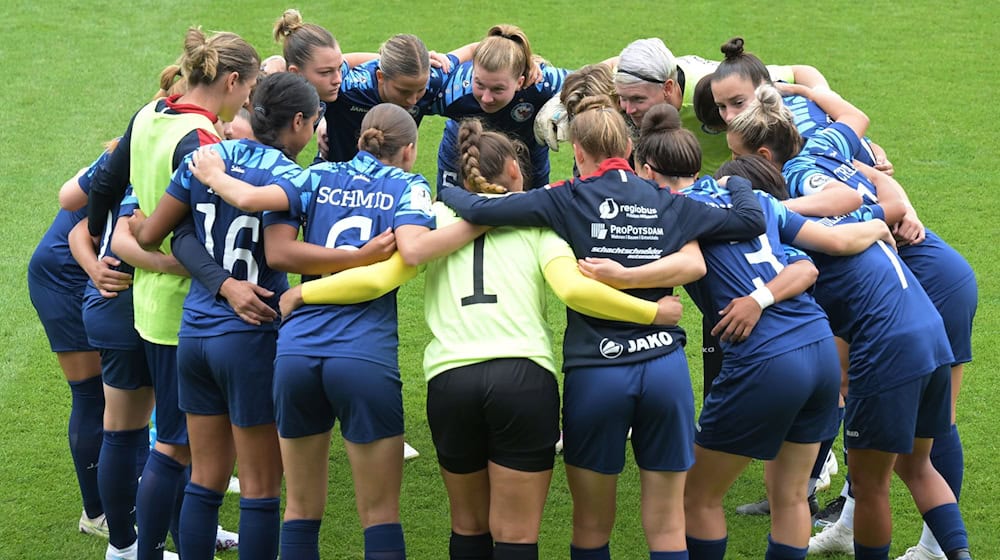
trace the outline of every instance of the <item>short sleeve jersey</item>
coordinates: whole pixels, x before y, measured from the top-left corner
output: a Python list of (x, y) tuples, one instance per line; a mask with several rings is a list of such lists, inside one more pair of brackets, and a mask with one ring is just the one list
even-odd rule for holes
[(841, 123), (834, 123), (808, 139), (799, 154), (786, 162), (781, 170), (787, 181), (790, 196), (794, 198), (819, 192), (832, 180), (841, 181), (861, 193), (866, 204), (877, 204), (876, 188), (852, 163), (861, 149), (861, 141), (851, 128)]
[[(343, 79), (338, 96), (334, 102), (327, 103), (325, 116), (329, 141), (328, 161), (341, 162), (351, 160), (358, 151), (357, 144), (363, 119), (371, 108), (383, 102), (379, 93), (376, 72), (379, 68), (379, 60), (375, 59), (352, 68), (348, 67), (346, 62), (342, 65)], [(461, 64), (456, 56), (448, 55), (451, 65), (452, 71), (446, 72), (439, 68), (430, 68), (426, 92), (416, 105), (408, 109), (418, 126), (425, 115), (432, 114), (432, 106), (443, 94), (444, 86), (453, 71)]]
[[(277, 299), (288, 287), (286, 274), (268, 267), (264, 252), (262, 230), (262, 213), (248, 213), (232, 206), (195, 178), (189, 169), (190, 154), (174, 174), (165, 193), (190, 207), (194, 220), (196, 236), (214, 260), (234, 278), (262, 286), (275, 293), (269, 305), (277, 308)], [(252, 140), (228, 140), (211, 146), (220, 154), (225, 164), (227, 173), (256, 187), (277, 184), (292, 188), (295, 180), (301, 181), (304, 171), (279, 150)], [(211, 292), (199, 282), (193, 281), (183, 306), (184, 310), (179, 337), (207, 337), (237, 331), (276, 330), (276, 323), (264, 323), (256, 327), (240, 319), (227, 301)]]
[[(807, 140), (826, 128), (834, 122), (825, 111), (818, 106), (815, 102), (803, 96), (794, 95), (782, 97), (783, 102), (792, 114), (796, 126), (801, 136)], [(875, 166), (875, 157), (869, 142), (866, 138), (862, 138), (859, 143), (858, 152), (854, 154), (855, 158), (870, 166)]]
[(507, 105), (494, 113), (485, 113), (473, 95), (473, 63), (469, 61), (458, 66), (431, 107), (430, 112), (448, 117), (438, 155), (438, 187), (442, 187), (442, 181), (449, 180), (449, 185), (456, 185), (459, 155), (457, 141), (458, 121), (467, 117), (478, 117), (482, 119), (486, 128), (504, 133), (525, 143), (529, 150), (532, 168), (531, 187), (540, 187), (548, 183), (549, 165), (547, 145), (537, 143), (533, 130), (534, 118), (538, 110), (550, 99), (561, 91), (568, 70), (541, 64), (542, 76), (538, 83), (519, 90)]
[[(428, 380), (443, 371), (496, 358), (517, 357), (530, 359), (547, 370), (555, 372), (551, 331), (547, 325), (543, 270), (548, 263), (559, 257), (574, 257), (566, 242), (548, 228), (519, 228), (503, 227), (492, 230), (449, 256), (428, 262), (425, 272), (425, 317), (434, 337), (427, 346), (424, 357), (424, 372)], [(454, 212), (438, 202), (435, 207), (439, 228), (458, 221)]]
[[(791, 242), (797, 235), (806, 219), (788, 210), (774, 198), (759, 191), (755, 191), (767, 223), (767, 231), (755, 239), (737, 243), (702, 243), (701, 248), (707, 267), (707, 275), (700, 280), (685, 287), (705, 317), (718, 318), (718, 313), (734, 299), (745, 296), (773, 279), (789, 263), (784, 245)], [(739, 343), (720, 341), (726, 359), (741, 364), (747, 364), (770, 358), (832, 336), (825, 314), (809, 294), (803, 293), (774, 304), (763, 311), (759, 321), (747, 339)], [(729, 192), (707, 176), (682, 192), (692, 199), (709, 205), (727, 208), (731, 206)]]
[[(369, 153), (361, 150), (350, 162), (322, 163), (310, 167), (303, 180), (297, 180), (296, 188), (288, 189), (290, 208), (288, 212), (264, 214), (265, 226), (282, 223), (303, 227), (303, 242), (334, 248), (358, 248), (386, 229), (412, 225), (435, 228), (429, 185), (423, 177), (382, 163)], [(353, 305), (304, 305), (280, 328), (277, 355), (300, 355), (318, 357), (347, 357), (367, 360), (393, 368), (398, 368), (396, 291), (372, 301)], [(314, 278), (303, 275), (303, 282)]]
[[(890, 247), (880, 241), (860, 254), (844, 257), (834, 257), (817, 253), (811, 254), (820, 272), (813, 294), (828, 315), (833, 332), (851, 345), (849, 374), (849, 394), (858, 397), (869, 396), (915, 379), (953, 361), (942, 319), (912, 272)], [(862, 217), (856, 212), (845, 216), (818, 220), (825, 226), (859, 221)]]

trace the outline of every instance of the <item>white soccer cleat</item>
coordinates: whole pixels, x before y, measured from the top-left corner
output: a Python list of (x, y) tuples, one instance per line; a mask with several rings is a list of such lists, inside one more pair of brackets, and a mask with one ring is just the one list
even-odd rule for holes
[(406, 442), (404, 440), (403, 455), (404, 460), (416, 459), (420, 455), (419, 451)]
[(226, 492), (233, 494), (240, 494), (240, 485), (239, 478), (235, 476), (231, 476), (229, 482)]
[(78, 527), (81, 533), (97, 536), (107, 539), (109, 536), (109, 532), (106, 519), (104, 513), (94, 518), (89, 518), (85, 511), (81, 515)]
[(808, 548), (807, 554), (835, 554), (833, 553), (854, 555), (854, 542), (853, 529), (847, 527), (839, 523), (835, 523), (826, 527), (819, 533), (810, 538)]
[(137, 560), (137, 541), (131, 545), (122, 549), (118, 549), (109, 543), (106, 552), (105, 560)]
[(930, 551), (922, 545), (918, 543), (917, 545), (908, 549), (903, 556), (898, 557), (897, 560), (947, 560), (946, 555), (937, 555)]
[(221, 525), (217, 525), (216, 544), (216, 551), (218, 552), (230, 550), (237, 550), (239, 546), (239, 535), (240, 534), (223, 529)]
[(821, 470), (817, 484), (816, 489), (819, 492), (828, 490), (831, 484), (831, 476), (837, 474), (839, 471), (839, 466), (835, 455), (831, 450), (828, 454)]

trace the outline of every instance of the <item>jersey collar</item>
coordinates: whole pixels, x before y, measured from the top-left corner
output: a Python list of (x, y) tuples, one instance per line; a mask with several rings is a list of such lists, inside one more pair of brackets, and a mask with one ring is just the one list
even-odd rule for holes
[(167, 108), (178, 113), (188, 114), (192, 113), (202, 115), (209, 119), (213, 123), (217, 122), (219, 118), (217, 114), (207, 110), (197, 105), (186, 103), (177, 103), (177, 100), (184, 94), (176, 94), (166, 98), (165, 103)]

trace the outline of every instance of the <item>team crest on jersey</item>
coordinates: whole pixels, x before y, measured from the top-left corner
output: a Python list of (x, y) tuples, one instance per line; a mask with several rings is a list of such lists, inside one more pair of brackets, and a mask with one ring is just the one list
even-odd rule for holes
[(807, 185), (808, 189), (815, 191), (820, 190), (833, 180), (832, 178), (826, 175), (822, 174), (814, 174), (809, 177), (807, 181)]
[(416, 105), (413, 106), (407, 109), (407, 111), (411, 116), (415, 118), (419, 116), (420, 112), (420, 108)]
[(599, 346), (600, 353), (607, 359), (613, 359), (619, 357), (624, 350), (624, 346), (617, 342), (604, 337)]
[(534, 116), (535, 108), (531, 103), (525, 102), (516, 104), (511, 111), (511, 118), (517, 122), (525, 122)]
[(611, 198), (606, 198), (599, 206), (598, 210), (601, 219), (613, 219), (619, 214), (619, 207), (615, 200)]
[(433, 202), (427, 189), (416, 186), (411, 190), (411, 196), (410, 205), (412, 209), (423, 212), (428, 214), (432, 213), (432, 206)]

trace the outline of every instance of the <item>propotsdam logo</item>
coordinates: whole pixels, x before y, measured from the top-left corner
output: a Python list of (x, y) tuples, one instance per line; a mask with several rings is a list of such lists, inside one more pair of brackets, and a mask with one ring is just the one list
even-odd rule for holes
[(613, 219), (619, 214), (619, 207), (615, 200), (611, 198), (606, 198), (599, 206), (598, 210), (601, 219)]
[(612, 359), (619, 357), (622, 353), (624, 349), (623, 345), (607, 338), (603, 338), (600, 344), (600, 352), (605, 358)]

